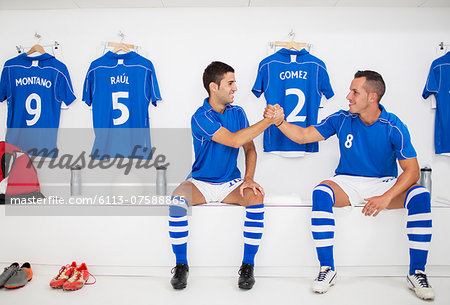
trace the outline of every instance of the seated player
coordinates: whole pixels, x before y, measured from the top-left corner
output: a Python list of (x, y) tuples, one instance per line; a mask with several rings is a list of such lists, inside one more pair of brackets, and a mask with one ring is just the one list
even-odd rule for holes
[[(410, 265), (406, 283), (420, 299), (434, 300), (434, 293), (426, 277), (425, 268), (431, 237), (432, 223), (431, 219), (430, 194), (427, 189), (417, 184), (420, 173), (415, 151), (411, 143), (410, 135), (406, 126), (394, 114), (387, 112), (379, 102), (385, 91), (385, 84), (380, 74), (372, 71), (357, 71), (350, 87), (350, 92), (346, 97), (349, 102), (349, 111), (341, 110), (329, 116), (317, 125), (304, 128), (279, 120), (275, 124), (284, 134), (297, 143), (308, 143), (324, 140), (335, 134), (339, 138), (340, 160), (335, 176), (322, 182), (314, 188), (312, 196), (313, 201), (311, 225), (321, 270), (312, 285), (313, 292), (324, 293), (337, 281), (333, 255), (335, 221), (332, 208), (365, 203), (362, 213), (368, 216), (376, 216), (384, 209), (395, 209), (404, 208), (408, 209), (407, 226), (407, 233), (409, 241)], [(280, 106), (267, 106), (264, 116), (269, 119), (280, 114)], [(398, 177), (396, 159), (403, 171)]]
[[(253, 139), (271, 125), (274, 121), (282, 119), (282, 114), (276, 114), (272, 119), (264, 119), (250, 127), (245, 112), (241, 107), (232, 105), (235, 93), (237, 89), (235, 80), (234, 69), (225, 63), (215, 61), (211, 63), (205, 70), (203, 76), (203, 82), (209, 96), (192, 116), (191, 124), (195, 154), (195, 160), (192, 167), (191, 178), (178, 186), (173, 193), (173, 199), (192, 206), (213, 202), (220, 202), (240, 205), (246, 207), (246, 215), (244, 225), (244, 257), (239, 272), (240, 276), (238, 284), (241, 289), (251, 289), (255, 281), (253, 273), (254, 265), (254, 259), (260, 243), (264, 222), (264, 192), (262, 187), (253, 180), (256, 166), (256, 152)], [(173, 270), (174, 275), (170, 281), (174, 289), (182, 289), (186, 287), (189, 270), (187, 258), (187, 247), (188, 225), (186, 209), (174, 204), (170, 207), (169, 218), (169, 234), (171, 239), (173, 251), (176, 257), (176, 266)], [(241, 145), (244, 149), (246, 166), (245, 174), (243, 180), (237, 165), (238, 152)]]

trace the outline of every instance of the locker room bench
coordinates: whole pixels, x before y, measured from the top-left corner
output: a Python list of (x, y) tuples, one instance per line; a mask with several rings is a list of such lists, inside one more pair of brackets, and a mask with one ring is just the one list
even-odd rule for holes
[[(70, 216), (5, 216), (5, 206), (0, 209), (0, 230), (4, 233), (0, 239), (3, 246), (0, 255), (0, 262), (29, 261), (40, 266), (66, 264), (74, 260), (94, 266), (100, 274), (165, 274), (174, 261), (168, 237), (166, 216), (92, 216), (88, 217)], [(408, 249), (405, 225), (406, 210), (383, 211), (376, 217), (367, 217), (361, 214), (361, 207), (335, 209), (336, 222), (335, 259), (341, 273), (379, 275), (404, 275), (408, 261)], [(311, 209), (311, 204), (284, 204), (266, 203), (265, 230), (262, 243), (256, 261), (259, 275), (297, 276), (303, 274), (314, 274), (318, 268), (309, 226)], [(207, 274), (211, 268), (202, 267), (218, 267), (226, 273), (235, 274), (242, 258), (242, 230), (244, 211), (243, 207), (227, 205), (204, 205), (193, 207), (190, 225), (188, 256), (190, 265)], [(434, 206), (433, 211), (433, 238), (428, 263), (429, 273), (450, 276), (450, 247), (447, 239), (450, 228), (450, 206)], [(19, 225), (22, 229), (9, 232), (8, 228)]]

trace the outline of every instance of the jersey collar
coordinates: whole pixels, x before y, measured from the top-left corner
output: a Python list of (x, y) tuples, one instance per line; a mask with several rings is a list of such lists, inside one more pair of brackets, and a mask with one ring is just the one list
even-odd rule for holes
[(105, 56), (116, 59), (127, 59), (132, 58), (138, 55), (137, 54), (137, 53), (133, 51), (126, 53), (120, 54), (114, 53), (110, 51), (108, 51), (105, 55)]
[[(387, 121), (388, 117), (388, 114), (383, 105), (379, 104), (379, 108), (381, 111), (381, 113), (378, 119), (377, 118), (377, 122), (379, 119), (386, 119)], [(359, 114), (355, 113), (352, 113), (348, 112), (351, 114), (352, 118), (359, 118), (361, 120), (359, 117)], [(373, 125), (372, 123), (371, 125)]]
[[(212, 111), (216, 112), (209, 103), (209, 97), (208, 97), (204, 99), (203, 107), (204, 107), (206, 111)], [(229, 104), (227, 104), (225, 110), (230, 109), (232, 106)]]
[(42, 54), (38, 56), (27, 56), (26, 53), (22, 53), (24, 54), (18, 55), (22, 57), (22, 59), (29, 61), (37, 61), (46, 60), (52, 58), (54, 58), (55, 57), (47, 53)]
[(281, 54), (294, 55), (302, 55), (309, 54), (309, 52), (305, 49), (304, 48), (299, 51), (295, 50), (288, 49), (284, 48), (281, 49), (277, 52)]
[(380, 120), (380, 118), (383, 119), (387, 119), (388, 115), (388, 114), (383, 105), (379, 104), (379, 109), (381, 109), (381, 113), (379, 117)]

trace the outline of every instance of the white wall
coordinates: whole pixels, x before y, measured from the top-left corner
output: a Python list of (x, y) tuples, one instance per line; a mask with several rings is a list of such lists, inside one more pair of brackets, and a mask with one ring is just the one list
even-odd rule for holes
[[(35, 30), (43, 36), (42, 45), (58, 40), (62, 47), (62, 60), (69, 69), (78, 100), (62, 115), (60, 127), (92, 127), (91, 111), (80, 101), (84, 77), (90, 63), (102, 53), (101, 41), (118, 41), (119, 30), (126, 34), (126, 41), (143, 47), (141, 54), (152, 60), (155, 66), (164, 103), (150, 109), (152, 127), (189, 127), (191, 114), (200, 106), (206, 93), (202, 87), (201, 77), (204, 69), (213, 59), (230, 63), (236, 70), (238, 90), (235, 102), (244, 107), (252, 124), (261, 118), (265, 103), (264, 99), (257, 100), (250, 91), (256, 76), (258, 64), (267, 54), (267, 42), (288, 39), (287, 34), (293, 28), (297, 40), (314, 44), (311, 53), (322, 59), (327, 65), (335, 95), (320, 113), (321, 118), (337, 110), (347, 108), (346, 94), (354, 73), (359, 69), (372, 69), (381, 73), (387, 84), (387, 90), (383, 103), (389, 111), (396, 113), (409, 127), (421, 164), (430, 164), (433, 169), (434, 196), (450, 197), (448, 182), (450, 159), (434, 155), (433, 140), (434, 112), (421, 96), (431, 62), (438, 56), (437, 45), (442, 41), (450, 44), (450, 8), (291, 8), (229, 8), (88, 10), (0, 11), (0, 25), (2, 41), (0, 45), (0, 63), (17, 55), (15, 44), (30, 46), (36, 42), (33, 38)], [(333, 174), (339, 158), (336, 138), (321, 143), (319, 153), (299, 159), (285, 159), (262, 152), (262, 135), (255, 140), (259, 154), (256, 179), (266, 190), (269, 203), (283, 202), (282, 196), (296, 196), (308, 203), (314, 185)], [(108, 226), (128, 226), (133, 224), (132, 216), (113, 223), (101, 218), (87, 222), (102, 241), (116, 240), (107, 231)], [(62, 221), (50, 217), (35, 220), (49, 235), (53, 226), (61, 225)], [(126, 235), (130, 244), (141, 243), (147, 232)], [(118, 258), (105, 261), (111, 264), (126, 263), (128, 253), (118, 252)], [(0, 133), (4, 133), (6, 114), (5, 102), (0, 107), (1, 124)], [(66, 251), (57, 256), (64, 262), (68, 262)], [(68, 232), (76, 233), (75, 228), (67, 228)], [(46, 258), (36, 255), (43, 262), (48, 262)], [(157, 234), (166, 234), (163, 227)], [(308, 222), (307, 218), (298, 220)]]
[[(62, 115), (60, 127), (92, 127), (91, 113), (81, 100), (83, 80), (90, 62), (99, 56), (103, 50), (101, 42), (118, 40), (117, 32), (122, 31), (126, 36), (126, 41), (143, 47), (141, 54), (152, 60), (155, 66), (164, 102), (158, 108), (150, 107), (151, 127), (189, 127), (191, 114), (200, 106), (206, 93), (202, 87), (201, 76), (206, 65), (213, 60), (221, 60), (230, 64), (236, 69), (238, 90), (235, 102), (244, 107), (251, 122), (255, 123), (261, 118), (265, 103), (264, 98), (256, 99), (250, 91), (256, 76), (258, 63), (267, 55), (267, 42), (288, 39), (287, 34), (292, 28), (296, 34), (296, 40), (314, 44), (311, 53), (322, 59), (327, 65), (335, 95), (320, 113), (320, 118), (347, 106), (345, 98), (354, 72), (359, 69), (374, 69), (382, 74), (387, 84), (387, 90), (383, 103), (389, 111), (396, 113), (409, 127), (421, 164), (430, 164), (433, 169), (434, 195), (450, 197), (450, 188), (446, 187), (446, 178), (450, 170), (450, 159), (434, 155), (433, 141), (434, 113), (421, 95), (432, 60), (438, 57), (437, 44), (441, 41), (450, 42), (450, 8), (195, 8), (191, 9), (123, 9), (32, 11), (0, 11), (0, 20), (2, 43), (0, 47), (0, 63), (16, 55), (15, 45), (31, 45), (36, 42), (33, 37), (35, 30), (43, 36), (42, 44), (58, 41), (62, 48), (62, 59), (69, 68), (78, 100)], [(336, 139), (331, 139), (321, 144), (319, 153), (296, 160), (288, 160), (262, 152), (262, 136), (256, 139), (259, 156), (256, 178), (266, 189), (269, 197), (276, 199), (286, 194), (294, 193), (309, 202), (312, 186), (333, 174), (339, 158)], [(0, 115), (4, 126), (5, 106), (2, 102)], [(5, 131), (3, 125), (0, 134)]]

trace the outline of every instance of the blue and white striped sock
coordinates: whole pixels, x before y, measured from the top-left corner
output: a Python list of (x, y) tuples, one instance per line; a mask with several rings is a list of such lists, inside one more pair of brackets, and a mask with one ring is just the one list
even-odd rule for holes
[(180, 202), (184, 202), (186, 205), (176, 205), (174, 204), (169, 207), (169, 235), (171, 240), (172, 246), (173, 251), (176, 257), (176, 264), (188, 264), (187, 259), (187, 250), (188, 228), (187, 210), (188, 203), (183, 197), (175, 196), (171, 199)]
[(333, 250), (334, 243), (335, 221), (332, 207), (334, 206), (335, 200), (334, 193), (331, 187), (324, 184), (320, 184), (314, 188), (312, 196), (313, 200), (311, 224), (312, 234), (314, 240), (319, 261), (321, 266), (330, 266), (334, 271), (335, 267), (334, 265)]
[(263, 232), (264, 224), (264, 204), (255, 205), (246, 207), (246, 215), (244, 225), (244, 252), (243, 263), (254, 265), (254, 259), (259, 247), (261, 240)]
[(432, 236), (431, 202), (430, 194), (427, 189), (421, 186), (415, 186), (408, 191), (405, 200), (405, 207), (408, 211), (407, 222), (407, 233), (409, 241), (410, 263), (410, 268), (409, 272), (411, 276), (418, 270), (425, 271), (425, 264), (426, 266), (428, 252)]

